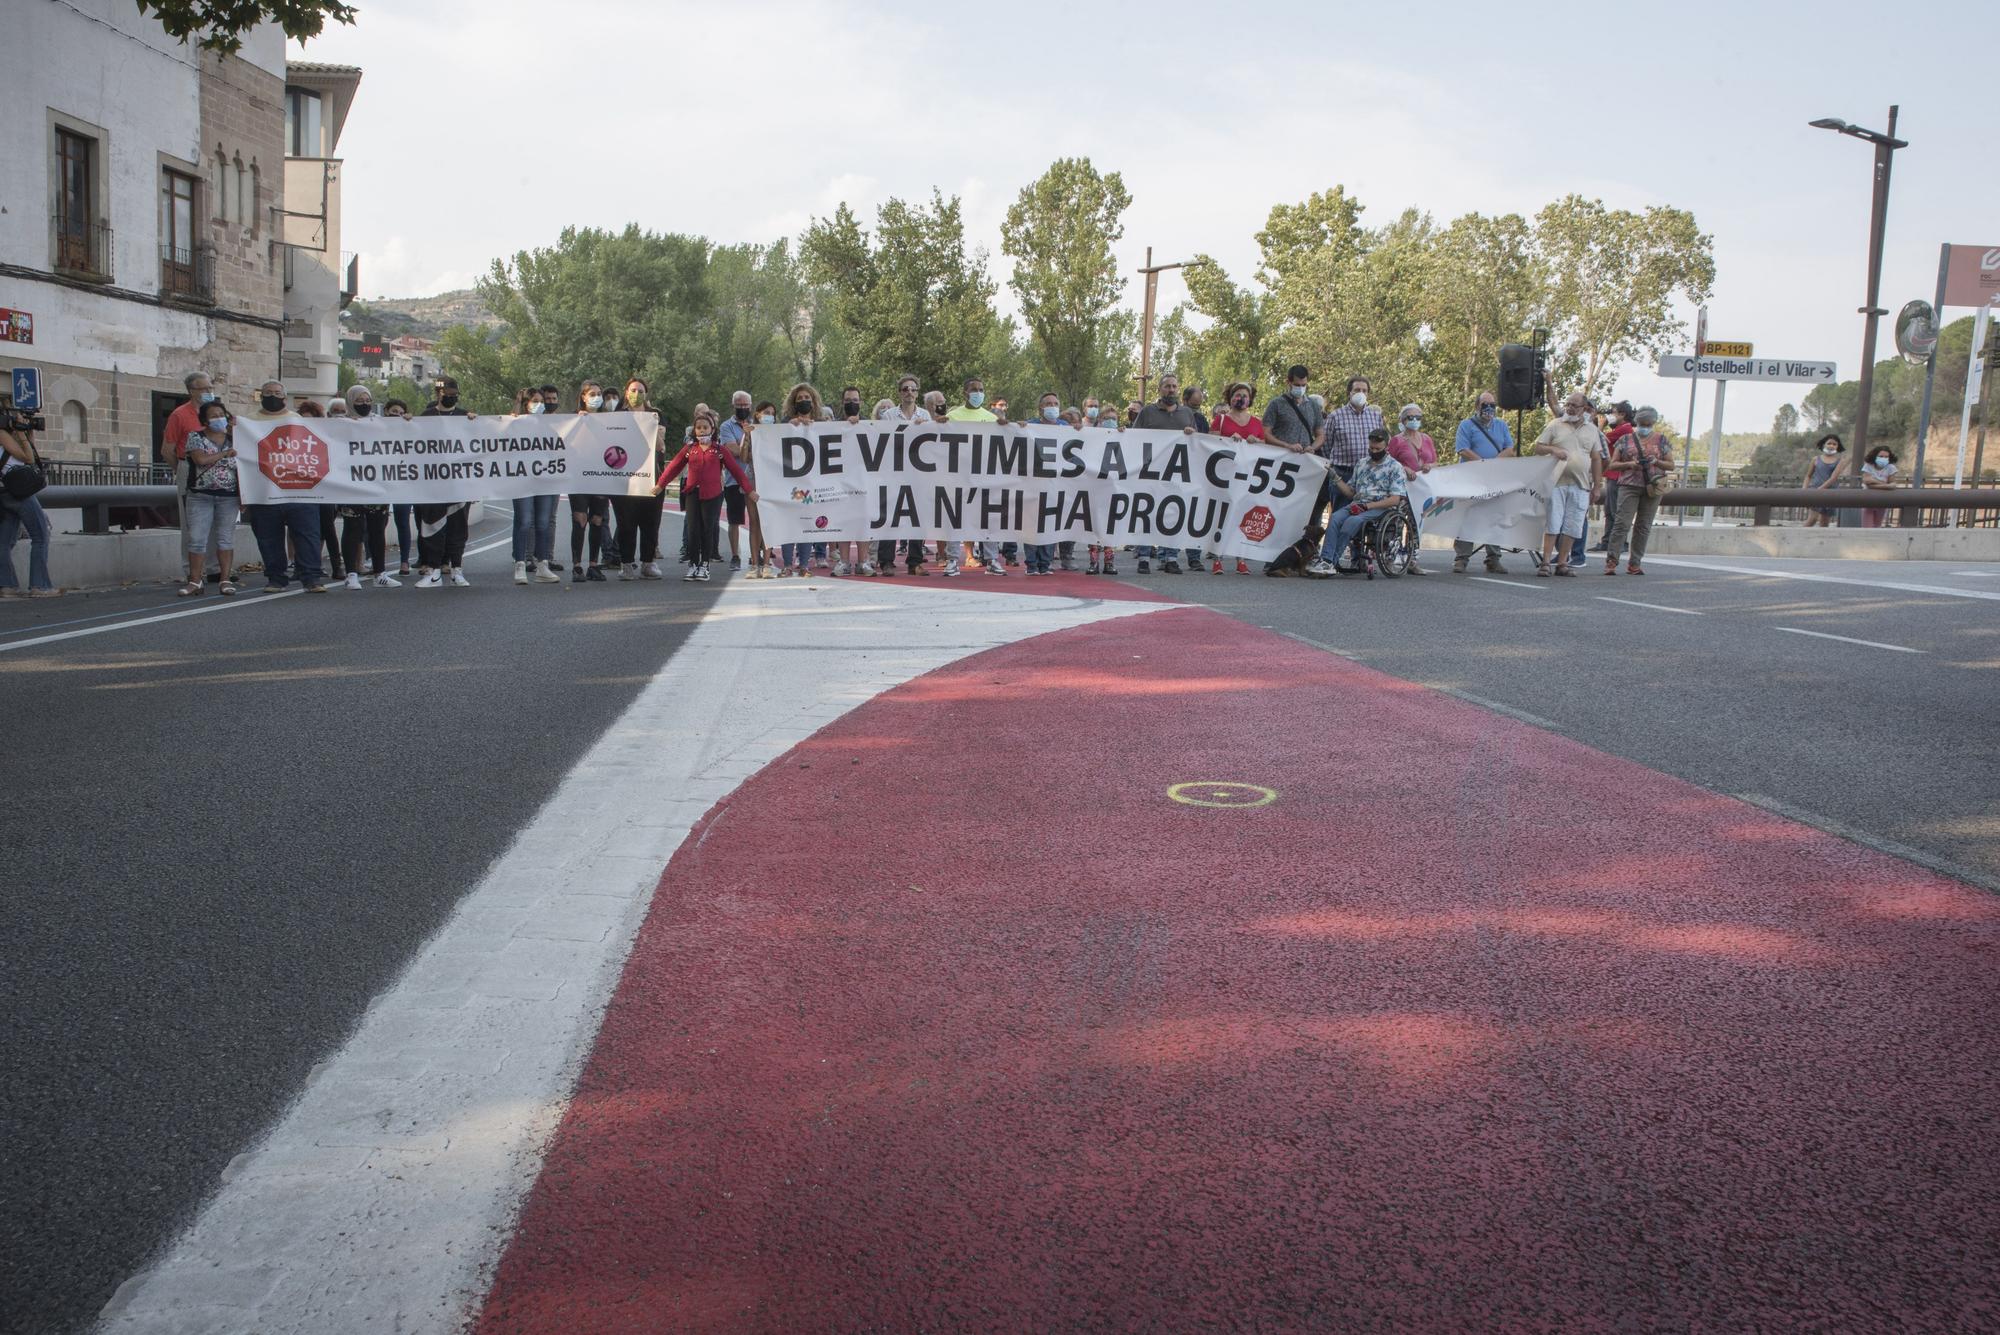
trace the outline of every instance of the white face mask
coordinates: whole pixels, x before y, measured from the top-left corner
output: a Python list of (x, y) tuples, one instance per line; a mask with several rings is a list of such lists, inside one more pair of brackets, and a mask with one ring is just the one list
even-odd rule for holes
[(1045, 421), (1052, 422), (1059, 420), (1061, 415), (1060, 408), (1056, 406), (1044, 406), (1041, 411), (1042, 416)]
[(774, 422), (774, 416), (768, 412), (759, 416), (758, 421), (762, 424), (770, 424)]
[(592, 411), (596, 411), (603, 407), (604, 399), (602, 395), (589, 395), (585, 401), (587, 407)]
[(1582, 410), (1575, 410), (1573, 411), (1565, 411), (1564, 415), (1564, 420), (1573, 424), (1578, 424), (1582, 422), (1585, 415)]
[(1366, 406), (1367, 400), (1367, 393), (1360, 391), (1356, 391), (1350, 394), (1350, 401), (1352, 405), (1358, 409)]
[(1421, 418), (1413, 418), (1405, 419), (1403, 425), (1406, 430), (1414, 432), (1420, 430), (1422, 423)]
[(1835, 455), (1839, 452), (1837, 447), (1831, 445), (1823, 446), (1822, 453), (1830, 457)]
[(532, 415), (540, 415), (544, 413), (546, 409), (546, 404), (540, 401), (536, 401), (528, 404), (528, 412)]

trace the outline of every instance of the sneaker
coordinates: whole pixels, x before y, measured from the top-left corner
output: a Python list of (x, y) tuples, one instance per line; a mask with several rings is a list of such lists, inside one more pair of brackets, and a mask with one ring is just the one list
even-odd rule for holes
[(1144, 558), (1138, 559), (1136, 569), (1138, 574), (1146, 574), (1150, 573), (1150, 563), (1148, 559)]
[(1105, 575), (1117, 575), (1114, 559), (1107, 553), (1103, 561), (1101, 573)]
[(585, 567), (579, 564), (572, 567), (572, 578), (573, 582), (583, 582), (587, 577)]
[(1089, 559), (1086, 573), (1095, 574), (1100, 573), (1100, 562), (1099, 558), (1093, 557)]
[(549, 561), (539, 561), (534, 576), (534, 582), (544, 584), (561, 582), (561, 575)]
[[(658, 561), (650, 561), (642, 564), (639, 569), (640, 578), (650, 580), (658, 580), (664, 578)], [(741, 569), (739, 564), (732, 562), (732, 569)]]
[(461, 569), (455, 567), (451, 569), (449, 578), (451, 585), (458, 587), (470, 587), (470, 582)]
[(843, 577), (849, 574), (849, 568), (845, 561), (836, 561), (833, 565), (831, 573), (837, 577)]
[(1166, 559), (1161, 564), (1161, 573), (1168, 574), (1183, 574), (1181, 563), (1173, 559)]
[(586, 582), (605, 582), (606, 578), (601, 567), (597, 565), (591, 565), (584, 571), (584, 578)]
[(711, 576), (708, 566), (704, 564), (694, 568), (694, 578), (699, 581), (706, 581), (710, 580)]
[(1411, 563), (1406, 569), (1405, 574), (1412, 576), (1427, 576), (1429, 572), (1423, 569), (1421, 566)]
[(1468, 570), (1468, 562), (1466, 558), (1455, 558), (1452, 563), (1451, 569), (1453, 574), (1466, 574)]
[(732, 556), (730, 559), (730, 569), (733, 571), (740, 571), (743, 567), (739, 556)]
[(516, 561), (514, 565), (513, 582), (517, 585), (526, 586), (530, 581), (528, 571), (528, 563), (524, 561)]
[(864, 577), (872, 577), (878, 573), (872, 562), (865, 561), (860, 564), (857, 572)]
[(1250, 567), (1246, 560), (1239, 558), (1236, 562), (1236, 569), (1235, 573), (1239, 575), (1248, 575), (1250, 572)]
[(1601, 541), (1591, 546), (1586, 550), (1591, 553), (1605, 553), (1607, 550), (1607, 544)]
[(1211, 574), (1216, 575), (1222, 575), (1224, 571), (1223, 563), (1219, 557), (1212, 560), (1211, 565)]
[(1338, 567), (1327, 562), (1322, 558), (1314, 558), (1304, 569), (1304, 573), (1310, 577), (1321, 578), (1330, 577), (1338, 573)]
[(1491, 574), (1507, 574), (1508, 572), (1499, 560), (1488, 560), (1485, 564), (1485, 570)]
[(373, 582), (376, 587), (387, 588), (401, 587), (401, 581), (384, 571), (376, 576)]
[(693, 582), (697, 577), (695, 567), (689, 566), (684, 570), (683, 579), (684, 582)]
[(363, 587), (359, 572), (349, 570), (343, 580), (344, 587), (349, 590), (358, 591)]
[(1004, 577), (1006, 573), (1004, 562), (996, 561), (986, 566), (986, 574), (993, 576)]
[(629, 582), (638, 579), (636, 563), (622, 563), (619, 567), (618, 579), (622, 582)]
[(327, 592), (327, 586), (322, 582), (313, 582), (304, 584), (305, 591), (309, 593), (323, 593)]
[(437, 570), (428, 570), (417, 582), (416, 587), (425, 589), (442, 587), (444, 581), (442, 573)]
[(267, 580), (264, 591), (270, 593), (277, 593), (286, 591), (289, 587), (289, 581), (273, 581)]
[(958, 561), (954, 560), (948, 560), (945, 566), (943, 573), (945, 577), (958, 577), (961, 573), (961, 567)]

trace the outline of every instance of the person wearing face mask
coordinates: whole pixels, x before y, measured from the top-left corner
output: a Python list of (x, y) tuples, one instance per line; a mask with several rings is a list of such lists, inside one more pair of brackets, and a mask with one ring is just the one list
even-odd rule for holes
[[(278, 502), (243, 507), (242, 516), (249, 524), (257, 543), (268, 592), (287, 588), (292, 574), (297, 573), (308, 591), (323, 591), (319, 507), (312, 503)], [(283, 384), (277, 380), (267, 381), (260, 388), (259, 411), (250, 415), (254, 420), (274, 420), (294, 413)]]
[[(1844, 443), (1838, 434), (1829, 431), (1815, 441), (1802, 485), (1810, 490), (1831, 489), (1837, 487), (1847, 471)], [(1833, 508), (1814, 508), (1807, 518), (1805, 527), (1830, 526), (1834, 517)]]
[(183, 377), (188, 398), (170, 413), (163, 428), (160, 450), (160, 461), (172, 469), (183, 521), (181, 528), (181, 551), (188, 551), (187, 509), (186, 500), (190, 477), (185, 451), (188, 438), (202, 433), (202, 411), (205, 405), (218, 399), (210, 378), (205, 372), (195, 371)]
[[(801, 382), (793, 387), (784, 397), (780, 411), (785, 414), (787, 424), (795, 428), (812, 426), (819, 422), (820, 399), (817, 391), (809, 384)], [(809, 577), (813, 545), (809, 543), (788, 543), (780, 545), (780, 576)]]
[[(945, 577), (957, 577), (961, 574), (960, 551), (969, 552), (969, 547), (956, 537), (938, 540), (935, 557), (942, 563), (942, 572)], [(939, 389), (922, 392), (922, 409), (931, 424), (942, 423), (950, 419), (944, 394)]]
[[(659, 535), (663, 517), (663, 493), (643, 496), (618, 495), (611, 498), (611, 510), (615, 522), (612, 536), (620, 568), (619, 578), (624, 581), (663, 578), (659, 563)], [(618, 410), (636, 412), (651, 411), (648, 385), (642, 378), (633, 377), (626, 385)], [(657, 427), (653, 444), (653, 472), (665, 462), (665, 428)]]
[[(511, 502), (512, 520), (512, 555), (515, 563), (513, 583), (521, 587), (533, 583), (560, 583), (560, 576), (553, 567), (555, 519), (559, 493), (514, 498)], [(514, 410), (516, 415), (543, 416), (550, 407), (539, 387), (524, 387), (516, 392)]]
[[(1438, 459), (1435, 442), (1422, 428), (1421, 408), (1415, 404), (1405, 404), (1399, 414), (1399, 432), (1388, 439), (1388, 454), (1405, 469), (1409, 478), (1430, 471)], [(1404, 572), (1416, 576), (1427, 575), (1412, 557)]]
[(983, 380), (980, 376), (970, 376), (963, 383), (963, 405), (951, 408), (945, 415), (945, 420), (956, 422), (982, 422), (991, 423), (998, 420), (993, 412), (986, 408)]
[[(1516, 456), (1517, 449), (1508, 424), (1498, 413), (1496, 395), (1487, 390), (1478, 396), (1473, 415), (1461, 420), (1456, 431), (1454, 446), (1457, 460), (1462, 462)], [(1470, 541), (1454, 540), (1453, 573), (1464, 574), (1476, 547)], [(1483, 550), (1485, 568), (1490, 573), (1506, 573), (1497, 547), (1487, 545), (1476, 550)]]
[[(469, 527), (471, 500), (417, 505), (414, 511), (418, 526), (420, 562), (428, 570), (414, 587), (436, 588), (448, 583), (456, 587), (467, 587), (470, 583), (462, 568)], [(471, 416), (460, 404), (459, 386), (454, 377), (441, 375), (433, 383), (433, 400), (418, 416)]]
[(1537, 576), (1574, 576), (1571, 559), (1583, 536), (1589, 507), (1602, 482), (1604, 465), (1602, 438), (1590, 416), (1591, 403), (1580, 389), (1565, 397), (1560, 416), (1550, 422), (1531, 447), (1531, 453), (1553, 457), (1559, 462), (1552, 489), (1543, 547), (1543, 560), (1536, 570)]
[(1194, 419), (1197, 434), (1210, 434), (1210, 419), (1204, 411), (1205, 391), (1197, 386), (1189, 386), (1182, 391), (1181, 400)]
[(346, 418), (350, 416), (349, 404), (344, 397), (337, 396), (328, 401), (326, 414), (327, 418)]
[[(897, 380), (895, 398), (878, 405), (876, 419), (889, 427), (906, 429), (931, 422), (930, 415), (920, 404), (920, 382), (916, 376), (906, 374)], [(928, 574), (923, 569), (926, 544), (919, 540), (909, 540), (902, 543), (906, 575), (913, 576)], [(897, 542), (884, 540), (877, 543), (875, 568), (877, 575), (888, 576), (894, 572)]]
[[(413, 504), (392, 504), (390, 508), (397, 532), (400, 558), (399, 577), (408, 578), (412, 573), (411, 560), (416, 534)], [(409, 406), (404, 400), (393, 398), (385, 401), (382, 407), (383, 417), (407, 419), (411, 416)]]
[[(1197, 416), (1181, 399), (1179, 378), (1171, 371), (1160, 376), (1156, 400), (1140, 409), (1134, 425), (1140, 430), (1179, 430), (1191, 436), (1197, 431)], [(1150, 573), (1149, 558), (1158, 558), (1162, 574), (1182, 574), (1181, 550), (1166, 546), (1138, 546), (1134, 548), (1138, 574)], [(1190, 571), (1199, 572), (1201, 554), (1197, 547), (1186, 550)]]
[(1325, 536), (1319, 557), (1306, 566), (1304, 573), (1310, 577), (1322, 578), (1336, 574), (1371, 573), (1366, 565), (1349, 567), (1338, 564), (1368, 526), (1378, 523), (1389, 513), (1402, 505), (1407, 494), (1407, 475), (1404, 467), (1388, 455), (1388, 430), (1378, 426), (1364, 443), (1366, 451), (1362, 461), (1351, 470), (1350, 477), (1336, 480), (1343, 506)]
[(1346, 401), (1327, 414), (1321, 433), (1321, 452), (1328, 460), (1334, 474), (1344, 480), (1348, 479), (1352, 468), (1366, 456), (1370, 433), (1378, 429), (1387, 432), (1387, 425), (1381, 411), (1369, 403), (1370, 383), (1365, 376), (1352, 376), (1346, 383)]
[[(1886, 445), (1871, 448), (1861, 470), (1862, 483), (1865, 488), (1875, 491), (1888, 491), (1896, 488), (1894, 479), (1898, 472), (1898, 455)], [(1862, 513), (1863, 526), (1870, 528), (1882, 527), (1887, 517), (1887, 509), (1864, 509)]]
[[(1214, 434), (1224, 438), (1264, 442), (1269, 440), (1266, 422), (1253, 412), (1254, 392), (1249, 384), (1239, 381), (1224, 387), (1222, 398), (1223, 410), (1215, 416), (1212, 423)], [(1211, 573), (1218, 575), (1225, 573), (1220, 555), (1211, 558)], [(1235, 564), (1237, 574), (1250, 574), (1248, 562), (1238, 557)]]
[[(748, 444), (753, 424), (752, 396), (745, 390), (737, 390), (731, 395), (731, 414), (721, 422), (717, 438), (719, 445), (748, 470), (750, 466)], [(733, 475), (726, 475), (724, 481), (724, 504), (731, 571), (742, 570), (741, 537), (748, 515), (748, 508), (743, 489), (735, 483)], [(750, 532), (753, 549), (751, 579), (765, 578), (758, 530), (754, 526)]]
[[(385, 564), (385, 538), (389, 514), (388, 505), (344, 505), (336, 507), (339, 524), (342, 562), (346, 570), (345, 583), (350, 590), (360, 590), (365, 560), (372, 566), (377, 587), (398, 587), (400, 582), (388, 575)], [(371, 420), (376, 413), (372, 392), (367, 386), (356, 384), (345, 395), (348, 412), (356, 420)]]
[(716, 444), (717, 416), (703, 407), (694, 414), (691, 427), (692, 439), (667, 465), (657, 478), (656, 493), (663, 496), (666, 486), (685, 469), (687, 481), (682, 490), (684, 520), (693, 536), (690, 551), (695, 558), (683, 578), (690, 580), (710, 580), (709, 562), (720, 560), (717, 521), (721, 504), (723, 473), (733, 474), (752, 504), (758, 499), (748, 475), (731, 455)]
[(219, 570), (219, 592), (224, 596), (234, 596), (238, 589), (231, 577), (234, 535), (238, 520), (239, 502), (237, 453), (231, 441), (232, 420), (225, 406), (215, 400), (202, 405), (204, 431), (184, 441), (184, 451), (191, 466), (187, 523), (190, 545), (187, 555), (188, 581), (179, 589), (179, 596), (196, 596), (203, 592), (203, 569), (212, 551)]
[[(874, 576), (877, 567), (867, 558), (867, 544), (856, 542), (832, 543), (833, 575), (845, 576), (851, 573), (863, 576)], [(866, 411), (859, 386), (848, 385), (843, 387), (836, 416), (837, 423), (856, 427), (866, 420)]]
[[(1266, 441), (1296, 452), (1309, 452), (1316, 448), (1324, 427), (1324, 412), (1316, 398), (1308, 393), (1309, 369), (1305, 364), (1294, 364), (1288, 370), (1285, 391), (1268, 402), (1263, 417)], [(1321, 511), (1329, 504), (1332, 494), (1330, 485), (1316, 498), (1313, 512), (1308, 517), (1308, 527), (1319, 527)], [(1270, 573), (1275, 563), (1266, 563), (1266, 574)]]
[[(1611, 406), (1603, 416), (1601, 425), (1607, 461), (1616, 455), (1617, 446), (1633, 432), (1634, 409), (1629, 402), (1621, 400)], [(1622, 501), (1622, 487), (1607, 482), (1603, 503), (1604, 538), (1587, 549), (1591, 553), (1601, 553), (1607, 550), (1609, 532), (1615, 523), (1617, 509)]]
[[(572, 583), (605, 581), (602, 562), (606, 546), (606, 528), (610, 513), (610, 497), (570, 492), (569, 506), (572, 517), (571, 543), (572, 563)], [(579, 390), (576, 411), (582, 413), (603, 411), (606, 399), (601, 387), (595, 380), (585, 380)], [(586, 547), (589, 561), (585, 566)]]
[[(362, 507), (324, 504), (319, 507), (321, 530), (325, 546), (326, 566), (331, 579), (351, 587), (358, 587), (358, 577), (351, 578), (344, 559), (345, 547), (341, 535), (341, 525), (344, 520), (360, 528)], [(323, 415), (329, 419), (345, 419), (349, 416), (346, 401), (337, 395), (328, 401)]]
[(1627, 574), (1643, 575), (1642, 562), (1661, 497), (1671, 485), (1675, 459), (1670, 441), (1658, 427), (1658, 411), (1647, 405), (1630, 414), (1628, 429), (1610, 449), (1607, 476), (1611, 484), (1606, 490), (1620, 493), (1615, 509), (1607, 498), (1606, 511), (1614, 517), (1607, 538), (1605, 576), (1617, 575), (1620, 555), (1631, 541)]

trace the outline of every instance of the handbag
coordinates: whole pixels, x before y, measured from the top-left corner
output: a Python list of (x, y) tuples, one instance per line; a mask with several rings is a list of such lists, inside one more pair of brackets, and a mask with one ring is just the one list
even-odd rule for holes
[(32, 497), (47, 486), (47, 481), (38, 450), (31, 444), (29, 448), (34, 458), (32, 463), (20, 462), (0, 473), (0, 485), (10, 499), (18, 502)]
[(1640, 468), (1643, 494), (1651, 498), (1658, 499), (1671, 489), (1672, 479), (1670, 474), (1655, 475), (1648, 462), (1646, 442), (1638, 442), (1635, 451)]

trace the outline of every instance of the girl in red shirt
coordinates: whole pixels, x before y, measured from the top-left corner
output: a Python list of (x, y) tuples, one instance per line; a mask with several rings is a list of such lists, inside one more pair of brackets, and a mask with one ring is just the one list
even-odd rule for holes
[[(1259, 441), (1267, 441), (1263, 420), (1250, 411), (1254, 396), (1250, 386), (1243, 382), (1235, 382), (1226, 387), (1222, 397), (1226, 409), (1214, 418), (1214, 434), (1225, 437)], [(1219, 555), (1211, 554), (1211, 574), (1223, 574), (1223, 564)], [(1235, 571), (1240, 575), (1249, 573), (1248, 562), (1238, 557)]]
[(747, 502), (753, 505), (759, 500), (750, 479), (736, 459), (716, 443), (718, 423), (715, 413), (705, 407), (698, 410), (692, 424), (694, 439), (677, 453), (657, 479), (656, 494), (663, 495), (667, 486), (685, 469), (688, 478), (682, 492), (685, 520), (695, 538), (688, 547), (696, 558), (684, 576), (684, 580), (709, 580), (708, 561), (720, 561), (718, 521), (723, 499), (723, 468), (727, 468), (743, 491)]

